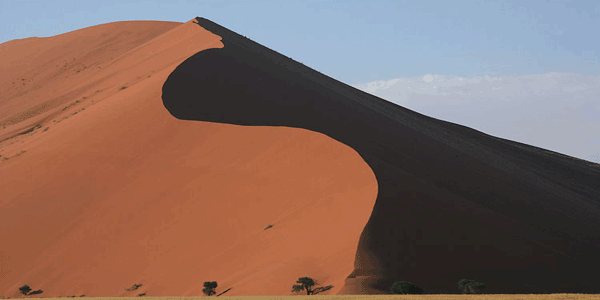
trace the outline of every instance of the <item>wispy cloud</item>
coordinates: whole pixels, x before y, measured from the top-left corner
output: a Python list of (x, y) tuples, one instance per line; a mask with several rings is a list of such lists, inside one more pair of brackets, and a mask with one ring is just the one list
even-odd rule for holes
[(407, 108), (432, 117), (464, 125), (492, 135), (548, 149), (575, 157), (600, 163), (600, 86), (600, 76), (589, 76), (571, 73), (552, 73), (500, 77), (482, 76), (469, 78), (431, 74), (410, 78), (399, 78), (354, 85), (354, 87)]

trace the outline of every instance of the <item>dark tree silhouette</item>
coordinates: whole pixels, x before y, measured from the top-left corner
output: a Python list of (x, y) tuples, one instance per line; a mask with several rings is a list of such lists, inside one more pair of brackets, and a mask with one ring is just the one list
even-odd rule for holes
[(481, 293), (481, 290), (485, 288), (487, 284), (477, 282), (473, 281), (475, 280), (461, 279), (458, 283), (459, 288), (463, 294), (477, 294)]
[(306, 289), (307, 295), (315, 294), (314, 293), (313, 287), (318, 284), (315, 280), (309, 277), (302, 277), (296, 282), (300, 284), (298, 285), (293, 285), (292, 290), (292, 292), (298, 292)]
[(213, 282), (206, 281), (208, 282), (204, 282), (203, 287), (204, 285), (203, 293), (208, 296), (212, 296), (212, 295), (216, 294), (216, 292), (215, 290), (217, 287), (218, 286), (216, 281), (211, 281)]
[(399, 282), (394, 282), (391, 287), (391, 292), (394, 294), (421, 294), (424, 292), (421, 288), (414, 284), (410, 282), (404, 281), (397, 281)]
[(32, 289), (27, 285), (23, 285), (23, 286), (19, 288), (19, 290), (23, 295), (27, 295)]

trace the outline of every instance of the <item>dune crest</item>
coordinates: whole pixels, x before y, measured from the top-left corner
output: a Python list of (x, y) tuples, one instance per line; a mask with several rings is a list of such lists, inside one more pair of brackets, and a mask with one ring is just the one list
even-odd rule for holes
[(224, 47), (200, 52), (189, 58), (175, 69), (163, 87), (163, 102), (170, 113), (180, 119), (247, 125), (296, 127), (322, 133), (355, 149), (375, 173), (378, 185), (377, 201), (359, 242), (354, 269), (339, 294), (365, 294), (390, 293), (389, 288), (394, 281), (404, 280), (416, 283), (428, 293), (459, 293), (457, 282), (463, 278), (473, 278), (488, 285), (485, 293), (529, 293), (598, 292), (597, 278), (591, 276), (600, 265), (600, 201), (600, 168), (594, 164), (535, 147), (490, 136), (466, 127), (424, 116), (346, 85), (204, 18), (196, 18), (198, 25), (222, 37)]

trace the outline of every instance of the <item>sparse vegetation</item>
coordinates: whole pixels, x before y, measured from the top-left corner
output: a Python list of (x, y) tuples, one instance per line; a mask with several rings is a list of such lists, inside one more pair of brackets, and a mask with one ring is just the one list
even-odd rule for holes
[(127, 88), (127, 86), (122, 86), (118, 89), (121, 90), (123, 90)]
[(334, 285), (330, 285), (325, 287), (319, 287), (315, 288), (313, 287), (319, 284), (313, 279), (309, 277), (303, 277), (298, 279), (297, 283), (300, 283), (297, 285), (293, 285), (292, 288), (292, 292), (299, 292), (306, 289), (307, 295), (313, 295), (331, 289)]
[(414, 284), (410, 282), (404, 281), (399, 281), (394, 283), (393, 283), (391, 287), (391, 292), (394, 294), (421, 294), (424, 292), (421, 288)]
[(461, 279), (458, 283), (459, 288), (463, 294), (477, 294), (481, 293), (481, 290), (485, 288), (487, 284), (477, 282), (473, 281), (475, 280)]
[(140, 293), (136, 296), (139, 297), (141, 297), (146, 295), (146, 293)]
[(140, 286), (141, 288), (142, 284), (134, 284), (130, 287), (125, 289), (125, 291), (132, 291), (137, 290)]
[(19, 290), (23, 295), (26, 295), (32, 290), (30, 286), (26, 285), (24, 285), (20, 287)]
[(204, 282), (203, 285), (204, 287), (202, 291), (205, 295), (210, 296), (216, 294), (215, 288), (216, 289), (218, 285), (216, 281), (211, 281), (213, 282), (206, 281), (208, 282)]

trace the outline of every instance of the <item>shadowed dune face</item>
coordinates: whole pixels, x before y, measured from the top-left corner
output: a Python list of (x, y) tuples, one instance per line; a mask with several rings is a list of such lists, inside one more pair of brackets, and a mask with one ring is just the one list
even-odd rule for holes
[(282, 126), (302, 128), (322, 133), (351, 147), (358, 152), (375, 173), (378, 185), (377, 201), (359, 242), (354, 269), (339, 294), (389, 293), (390, 284), (397, 280), (411, 281), (423, 288), (426, 293), (458, 293), (457, 282), (464, 277), (487, 283), (486, 293), (523, 293), (600, 292), (595, 273), (600, 266), (600, 233), (600, 188), (597, 184), (600, 174), (598, 167), (537, 148), (492, 137), (464, 127), (426, 117), (351, 88), (255, 43), (203, 18), (197, 18), (198, 25), (222, 37), (224, 48), (202, 51), (187, 59), (170, 74), (163, 87), (163, 103), (171, 114), (180, 119), (247, 125)]

